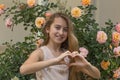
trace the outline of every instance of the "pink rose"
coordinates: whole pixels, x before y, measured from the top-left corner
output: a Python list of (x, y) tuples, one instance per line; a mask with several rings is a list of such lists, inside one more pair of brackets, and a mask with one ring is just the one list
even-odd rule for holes
[(4, 13), (4, 10), (0, 9), (0, 15)]
[(44, 39), (40, 38), (42, 39), (38, 39), (36, 42), (36, 45), (38, 49), (43, 43), (44, 41)]
[(45, 13), (46, 18), (49, 18), (52, 14), (52, 12), (49, 12), (49, 11)]
[(97, 36), (96, 40), (101, 44), (105, 43), (107, 39), (107, 34), (103, 31), (99, 31), (97, 32)]
[(120, 46), (116, 47), (115, 47), (113, 51), (115, 55), (120, 55)]
[(119, 41), (114, 42), (113, 40), (112, 43), (115, 47), (119, 46), (120, 41), (119, 43)]
[(120, 23), (115, 26), (115, 30), (120, 33)]
[(119, 68), (112, 72), (114, 73), (113, 76), (113, 77), (117, 79), (118, 78), (120, 78), (120, 66)]
[(79, 48), (80, 53), (83, 57), (87, 57), (88, 54), (88, 50), (86, 48), (82, 47)]
[(7, 18), (5, 24), (8, 28), (12, 28), (11, 27), (13, 23), (11, 18)]

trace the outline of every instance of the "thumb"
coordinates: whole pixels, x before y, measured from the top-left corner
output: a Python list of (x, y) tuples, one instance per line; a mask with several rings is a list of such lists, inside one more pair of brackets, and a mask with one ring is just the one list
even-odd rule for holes
[(73, 66), (77, 66), (79, 64), (75, 63), (71, 63), (70, 62), (69, 67)]
[(62, 61), (59, 62), (59, 64), (66, 64), (66, 62), (62, 60)]

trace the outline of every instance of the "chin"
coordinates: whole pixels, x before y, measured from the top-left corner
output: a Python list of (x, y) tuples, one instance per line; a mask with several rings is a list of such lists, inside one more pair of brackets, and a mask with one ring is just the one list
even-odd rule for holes
[(56, 41), (57, 44), (61, 44), (65, 41), (62, 41), (58, 40), (60, 41)]

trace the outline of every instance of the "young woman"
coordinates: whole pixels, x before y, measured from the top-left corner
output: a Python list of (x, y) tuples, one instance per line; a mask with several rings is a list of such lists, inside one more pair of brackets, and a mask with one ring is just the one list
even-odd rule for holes
[(23, 74), (27, 74), (36, 73), (37, 80), (80, 80), (78, 75), (77, 77), (77, 73), (79, 72), (82, 72), (96, 79), (99, 79), (100, 77), (100, 73), (98, 69), (92, 65), (83, 57), (77, 52), (79, 47), (78, 45), (78, 41), (76, 37), (74, 36), (73, 31), (73, 26), (71, 20), (65, 14), (61, 13), (54, 13), (47, 21), (45, 25), (43, 30), (45, 37), (45, 41), (43, 45), (39, 48), (32, 52), (28, 59), (26, 60), (20, 68), (20, 73)]

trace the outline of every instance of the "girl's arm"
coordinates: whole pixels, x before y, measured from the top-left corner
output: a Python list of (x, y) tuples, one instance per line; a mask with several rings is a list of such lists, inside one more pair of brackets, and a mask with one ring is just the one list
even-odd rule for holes
[(42, 69), (51, 65), (57, 64), (59, 62), (66, 56), (68, 55), (68, 53), (64, 53), (59, 56), (59, 57), (51, 59), (44, 61), (43, 60), (43, 56), (44, 58), (42, 50), (38, 49), (34, 51), (34, 53), (33, 51), (29, 57), (23, 64), (20, 68), (20, 73), (23, 74), (29, 74), (34, 73)]
[(100, 79), (100, 71), (94, 66), (89, 63), (84, 66), (86, 67), (83, 67), (83, 68), (78, 71), (80, 71), (87, 74), (93, 78)]
[(82, 55), (78, 54), (77, 53), (74, 57), (75, 59), (75, 63), (71, 63), (70, 66), (76, 66), (76, 70), (79, 72), (81, 72), (85, 73), (93, 78), (99, 79), (100, 77), (100, 71), (94, 66), (89, 63)]

